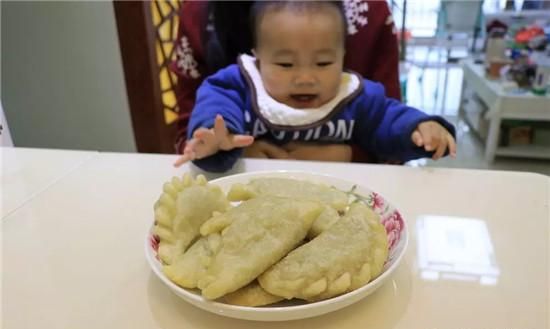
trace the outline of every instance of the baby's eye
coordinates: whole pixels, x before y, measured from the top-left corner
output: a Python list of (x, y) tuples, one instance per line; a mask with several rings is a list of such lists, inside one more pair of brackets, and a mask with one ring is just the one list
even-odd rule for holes
[(317, 66), (321, 67), (325, 67), (333, 64), (333, 62), (327, 61), (325, 62), (319, 62), (318, 61)]
[(276, 63), (276, 65), (284, 68), (290, 68), (294, 65), (291, 63), (279, 62), (281, 63)]

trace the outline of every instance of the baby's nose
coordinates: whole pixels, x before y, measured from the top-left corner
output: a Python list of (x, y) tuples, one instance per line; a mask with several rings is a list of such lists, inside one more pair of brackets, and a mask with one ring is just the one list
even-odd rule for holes
[(314, 74), (310, 73), (312, 72), (302, 71), (304, 72), (300, 72), (295, 76), (294, 83), (297, 85), (313, 85), (315, 84), (317, 80)]

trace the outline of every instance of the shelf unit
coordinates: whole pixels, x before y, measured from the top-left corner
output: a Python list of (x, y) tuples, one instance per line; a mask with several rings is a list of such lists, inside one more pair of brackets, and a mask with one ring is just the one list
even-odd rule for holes
[(500, 156), (545, 159), (550, 159), (550, 146), (535, 145), (515, 146), (498, 146), (501, 124), (502, 120), (509, 119), (531, 121), (545, 121), (550, 122), (550, 96), (539, 96), (528, 93), (516, 93), (504, 91), (498, 80), (491, 80), (486, 77), (483, 65), (474, 63), (473, 60), (467, 60), (462, 62), (464, 77), (459, 115), (476, 133), (485, 142), (485, 156), (488, 161), (492, 162), (495, 156)]

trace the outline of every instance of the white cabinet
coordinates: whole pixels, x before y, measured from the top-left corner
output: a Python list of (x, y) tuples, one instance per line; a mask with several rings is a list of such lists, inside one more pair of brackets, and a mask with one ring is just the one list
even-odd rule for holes
[(508, 119), (532, 121), (545, 121), (550, 122), (550, 96), (538, 96), (530, 93), (516, 94), (504, 91), (499, 81), (486, 79), (483, 66), (469, 60), (462, 63), (464, 74), (463, 89), (459, 111), (459, 114), (484, 142), (485, 146), (485, 156), (488, 161), (493, 161), (495, 156), (525, 157), (532, 158), (550, 159), (550, 146), (541, 145), (499, 146), (499, 138), (502, 120)]

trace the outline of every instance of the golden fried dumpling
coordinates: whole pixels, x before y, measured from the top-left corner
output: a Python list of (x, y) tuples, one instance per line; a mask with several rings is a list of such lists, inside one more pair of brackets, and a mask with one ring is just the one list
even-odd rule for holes
[(319, 203), (310, 201), (272, 196), (263, 196), (246, 201), (222, 214), (218, 214), (204, 224), (201, 230), (202, 234), (210, 234), (221, 231), (221, 240), (220, 247), (214, 255), (205, 275), (198, 281), (198, 286), (202, 291), (203, 296), (208, 299), (215, 299), (247, 285), (268, 268), (277, 262), (304, 239), (313, 222), (321, 212), (323, 208)]
[(224, 211), (230, 206), (228, 201), (219, 186), (209, 184), (204, 176), (200, 175), (195, 180), (187, 173), (181, 180), (175, 176), (171, 182), (165, 183), (162, 194), (155, 206), (155, 222), (154, 233), (160, 238), (158, 254), (161, 260), (167, 264), (171, 264), (175, 257), (182, 254), (187, 248), (199, 235), (200, 226), (217, 211)]
[(216, 233), (208, 235), (207, 237), (202, 237), (192, 244), (184, 254), (176, 256), (172, 264), (164, 265), (163, 267), (163, 271), (168, 278), (180, 286), (186, 288), (196, 288), (199, 279), (203, 277), (211, 261), (213, 255), (218, 249), (220, 245), (221, 239), (220, 235)]
[(301, 180), (285, 178), (276, 178), (261, 178), (253, 179), (247, 184), (234, 184), (231, 188), (228, 194), (228, 200), (234, 201), (247, 200), (262, 195), (272, 195), (284, 197), (299, 198), (319, 202), (327, 206), (323, 212), (314, 223), (307, 235), (308, 239), (312, 239), (337, 221), (339, 217), (338, 211), (342, 211), (347, 208), (349, 198), (347, 194), (334, 188), (321, 184)]
[(344, 216), (314, 239), (294, 250), (279, 262), (263, 273), (258, 279), (261, 286), (269, 293), (289, 299), (298, 298), (311, 301), (329, 298), (359, 288), (380, 274), (387, 257), (388, 253), (386, 232), (377, 215), (363, 203), (357, 202), (351, 205), (349, 210)]
[(338, 212), (333, 208), (329, 206), (325, 206), (324, 209), (317, 219), (314, 222), (310, 230), (307, 235), (307, 239), (313, 239), (331, 226), (337, 221), (339, 220), (340, 216)]
[(266, 177), (262, 178), (253, 179), (247, 184), (242, 184), (238, 183), (233, 185), (228, 193), (228, 200), (235, 201), (247, 200), (262, 195), (272, 195), (293, 198), (300, 198), (308, 200), (320, 202), (322, 204), (330, 206), (338, 211), (342, 211), (347, 208), (349, 199), (347, 194), (341, 191), (329, 186), (301, 180), (285, 178)]
[(224, 296), (223, 301), (229, 304), (243, 306), (247, 306), (251, 307), (269, 305), (285, 299), (271, 294), (267, 292), (260, 286), (256, 280), (255, 280), (246, 286)]

